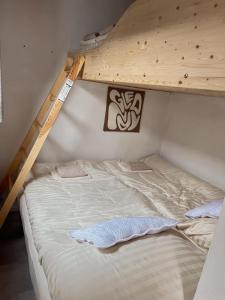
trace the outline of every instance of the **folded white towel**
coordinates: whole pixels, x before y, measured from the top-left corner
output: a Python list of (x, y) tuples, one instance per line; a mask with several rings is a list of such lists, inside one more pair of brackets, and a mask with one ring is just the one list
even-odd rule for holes
[(141, 161), (133, 162), (124, 162), (120, 161), (119, 164), (122, 170), (126, 172), (141, 172), (152, 171), (151, 167), (149, 167), (146, 163)]
[(57, 169), (55, 170), (57, 175), (62, 178), (72, 178), (88, 176), (88, 174), (82, 169), (77, 165), (75, 164), (64, 164), (66, 165), (62, 165), (55, 168)]

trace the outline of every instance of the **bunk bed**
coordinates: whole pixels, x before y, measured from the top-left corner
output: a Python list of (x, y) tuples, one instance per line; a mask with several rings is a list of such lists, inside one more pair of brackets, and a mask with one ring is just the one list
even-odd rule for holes
[[(159, 215), (176, 218), (182, 223), (188, 220), (183, 216), (187, 210), (214, 199), (220, 199), (225, 196), (224, 192), (172, 165), (159, 156), (153, 154), (143, 161), (153, 169), (149, 173), (137, 172), (132, 174), (121, 169), (117, 161), (94, 162), (86, 161), (75, 162), (90, 175), (84, 178), (62, 180), (53, 176), (51, 172), (54, 168), (48, 167), (48, 172), (27, 184), (20, 201), (21, 213), (23, 221), (32, 279), (38, 299), (106, 299), (135, 299), (188, 300), (193, 298), (216, 224), (215, 220), (201, 220), (199, 227), (190, 221), (187, 230), (183, 227), (153, 236), (134, 240), (104, 251), (97, 250), (91, 245), (77, 243), (68, 236), (69, 229), (84, 226), (117, 216), (132, 215)], [(225, 42), (222, 37), (225, 30), (225, 1), (196, 0), (174, 0), (170, 1), (158, 0), (137, 0), (128, 9), (100, 47), (85, 53), (85, 63), (79, 79), (92, 81), (151, 89), (211, 95), (225, 95), (225, 63), (224, 54)], [(19, 185), (26, 176), (38, 153), (34, 151), (15, 188), (0, 220), (3, 222), (10, 208)], [(76, 77), (70, 62), (63, 72), (63, 81), (68, 75), (68, 67), (70, 78), (77, 78), (83, 64), (75, 63)], [(40, 135), (42, 145), (55, 119), (51, 117), (47, 121), (48, 128)], [(67, 90), (71, 89), (70, 82), (66, 86)]]

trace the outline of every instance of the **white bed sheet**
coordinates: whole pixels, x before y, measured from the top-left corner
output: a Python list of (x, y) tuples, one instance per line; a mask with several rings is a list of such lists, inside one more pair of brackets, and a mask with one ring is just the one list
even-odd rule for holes
[(49, 176), (45, 176), (34, 181), (27, 186), (24, 195), (33, 238), (38, 257), (48, 283), (49, 293), (54, 300), (72, 300), (76, 296), (77, 300), (97, 299), (108, 299), (112, 300), (133, 299), (188, 300), (193, 298), (205, 259), (205, 254), (174, 230), (154, 236), (135, 240), (102, 252), (87, 244), (79, 244), (68, 236), (69, 229), (86, 226), (107, 219), (117, 216), (144, 215), (162, 215), (168, 217), (173, 217), (185, 222), (184, 212), (196, 205), (216, 198), (224, 196), (224, 192), (176, 168), (158, 156), (151, 156), (144, 161), (152, 167), (153, 171), (146, 173), (132, 173), (123, 172), (115, 161), (102, 163), (79, 161), (79, 165), (88, 172), (90, 178), (59, 180)]

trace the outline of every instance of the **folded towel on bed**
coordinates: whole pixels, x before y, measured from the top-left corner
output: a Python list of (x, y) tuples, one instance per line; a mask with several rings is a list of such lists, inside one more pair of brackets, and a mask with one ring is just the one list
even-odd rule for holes
[(93, 245), (98, 248), (108, 248), (113, 246), (118, 243), (123, 242), (139, 237), (146, 235), (155, 234), (166, 230), (176, 226), (178, 222), (176, 220), (162, 217), (123, 217), (119, 218), (115, 218), (111, 220), (99, 223), (95, 225), (82, 229), (71, 230), (70, 233), (71, 237), (79, 241), (83, 242), (87, 242)]
[(55, 172), (59, 177), (64, 178), (70, 178), (83, 177), (89, 175), (86, 172), (77, 165), (73, 163), (69, 163), (71, 164), (67, 164), (56, 167)]
[(185, 215), (185, 216), (193, 219), (196, 218), (206, 217), (215, 218), (219, 217), (220, 213), (220, 212), (222, 209), (223, 204), (224, 200), (222, 199), (220, 200), (215, 200), (205, 204), (199, 207), (189, 210)]
[(141, 172), (152, 171), (151, 167), (149, 167), (146, 163), (142, 161), (130, 162), (125, 162), (121, 161), (120, 160), (119, 165), (123, 171), (130, 172)]

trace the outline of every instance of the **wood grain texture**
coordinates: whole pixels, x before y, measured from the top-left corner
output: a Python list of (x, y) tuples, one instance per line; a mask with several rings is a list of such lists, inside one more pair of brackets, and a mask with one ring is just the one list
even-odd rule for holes
[(100, 48), (89, 51), (86, 55), (86, 61), (83, 74), (83, 79), (99, 82), (113, 83), (131, 86), (171, 91), (198, 93), (208, 95), (225, 95), (225, 0), (172, 0), (168, 1), (162, 0), (138, 0), (131, 5)]

